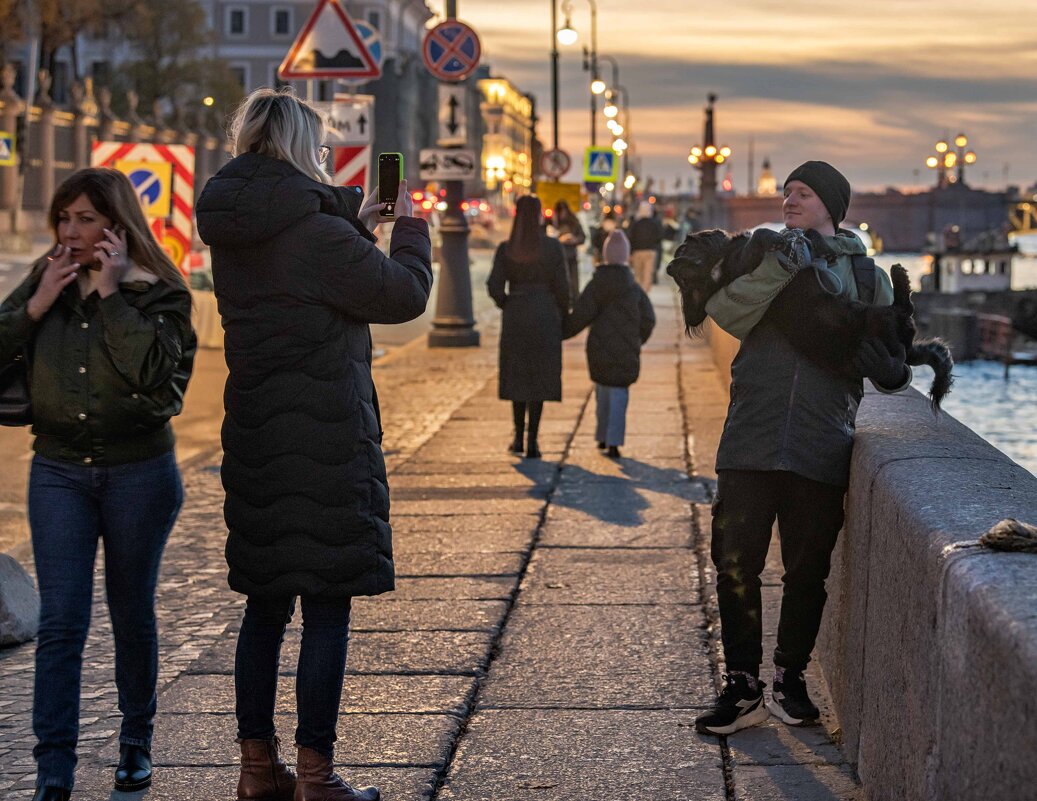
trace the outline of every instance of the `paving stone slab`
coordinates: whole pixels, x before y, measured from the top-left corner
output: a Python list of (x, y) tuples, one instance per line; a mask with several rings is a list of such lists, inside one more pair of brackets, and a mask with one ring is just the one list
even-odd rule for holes
[[(392, 713), (428, 713), (461, 714), (474, 687), (474, 678), (463, 676), (422, 675), (346, 675), (342, 698), (341, 712)], [(163, 714), (227, 713), (233, 711), (235, 700), (233, 675), (185, 675), (159, 696), (158, 707)], [(276, 709), (278, 713), (294, 714), (296, 710), (295, 677), (282, 677), (279, 682)]]
[(547, 522), (542, 530), (540, 544), (548, 547), (663, 548), (688, 547), (692, 541), (692, 531), (690, 522), (686, 516), (671, 519), (657, 520), (635, 527), (617, 524), (596, 523), (590, 524), (584, 521), (563, 520)]
[(511, 577), (468, 577), (446, 578), (401, 578), (397, 580), (394, 598), (401, 600), (443, 600), (447, 599), (466, 600), (497, 600), (510, 598), (515, 588), (515, 579)]
[(356, 633), (367, 631), (432, 631), (441, 630), (464, 631), (496, 631), (507, 608), (507, 601), (468, 601), (464, 600), (436, 601), (401, 601), (380, 596), (375, 598), (354, 598), (351, 619), (351, 630)]
[(425, 488), (468, 488), (473, 487), (484, 488), (501, 487), (526, 489), (531, 492), (546, 492), (554, 482), (554, 470), (550, 471), (550, 475), (545, 471), (531, 475), (527, 475), (514, 469), (510, 469), (506, 472), (418, 474), (398, 474), (391, 480), (391, 495), (393, 499), (401, 492), (417, 492)]
[(421, 672), (449, 674), (453, 673), (470, 674), (486, 666), (489, 656), (493, 632), (466, 632), (415, 631), (411, 632), (371, 632), (355, 634), (350, 641), (350, 669), (355, 672), (389, 672), (398, 673)]
[(479, 702), (485, 707), (573, 707), (586, 708), (645, 707), (707, 707), (715, 698), (708, 654), (701, 606), (577, 606), (555, 607), (518, 605), (512, 614)]
[(791, 727), (772, 717), (762, 725), (740, 731), (728, 738), (728, 745), (733, 764), (742, 766), (753, 765), (845, 765), (847, 761), (822, 726)]
[(692, 713), (661, 711), (490, 710), (477, 713), (468, 727), (439, 798), (452, 801), (528, 801), (533, 798), (555, 801), (590, 801), (594, 799), (652, 799), (656, 801), (722, 801), (726, 798), (719, 745), (694, 733)]
[(699, 596), (698, 572), (694, 552), (688, 549), (610, 549), (540, 548), (533, 556), (522, 584), (521, 604), (685, 604), (697, 602)]
[[(415, 672), (471, 674), (485, 663), (492, 632), (408, 631), (404, 632), (364, 632), (351, 634), (347, 659), (347, 671), (351, 673), (401, 673)], [(191, 666), (188, 674), (233, 674), (236, 638), (228, 637), (206, 650)], [(301, 639), (298, 628), (293, 626), (287, 631), (282, 648), (279, 673), (283, 675), (295, 675), (298, 662)]]
[(471, 528), (456, 524), (456, 519), (443, 518), (444, 526), (441, 530), (417, 529), (394, 530), (394, 553), (446, 553), (461, 550), (473, 553), (502, 553), (525, 552), (531, 547), (536, 529), (536, 521), (525, 519), (521, 521), (511, 519), (504, 522), (495, 521), (492, 525), (481, 525)]
[[(404, 517), (393, 521), (394, 543), (397, 537), (413, 533), (436, 533), (467, 534), (475, 532), (500, 532), (523, 531), (531, 534), (537, 528), (537, 520), (528, 514), (496, 514), (484, 512), (480, 515), (470, 515), (436, 518)], [(430, 550), (430, 548), (414, 548), (414, 550)], [(464, 550), (470, 549), (466, 543)]]
[(483, 461), (469, 464), (439, 459), (419, 458), (412, 458), (392, 471), (389, 478), (390, 492), (394, 476), (408, 476), (415, 475), (428, 476), (447, 475), (456, 476), (465, 475), (480, 476), (494, 474), (513, 474), (518, 473), (525, 476), (535, 476), (548, 479), (558, 471), (558, 462), (541, 459), (525, 459), (516, 456), (510, 458), (505, 457), (497, 461)]
[(543, 501), (550, 489), (549, 484), (534, 485), (527, 482), (520, 476), (513, 479), (510, 485), (497, 484), (485, 486), (474, 486), (470, 485), (407, 487), (399, 488), (394, 487), (392, 501), (395, 506), (405, 507), (411, 504), (448, 501), (453, 502), (486, 504), (495, 506), (503, 502), (538, 500)]
[(823, 801), (864, 801), (865, 795), (847, 767), (826, 765), (770, 765), (766, 766), (737, 766), (733, 767), (734, 801)]
[(580, 460), (581, 455), (588, 456), (587, 451), (574, 449), (569, 455), (561, 472), (559, 484), (571, 485), (575, 483), (627, 481), (638, 487), (652, 487), (668, 492), (673, 484), (681, 485), (696, 480), (688, 475), (683, 458), (667, 459), (650, 458), (644, 461), (625, 456), (619, 459), (612, 459), (605, 456), (593, 443), (593, 458)]
[(544, 505), (544, 499), (520, 493), (523, 497), (506, 499), (500, 498), (457, 497), (438, 500), (416, 500), (392, 501), (392, 513), (394, 525), (404, 517), (416, 516), (434, 518), (479, 515), (485, 515), (488, 510), (501, 514), (539, 516)]
[[(109, 801), (152, 801), (194, 801), (229, 800), (236, 797), (236, 788), (239, 772), (237, 767), (193, 768), (156, 767), (152, 789), (146, 793), (117, 793), (111, 790), (111, 769), (84, 765), (78, 772), (80, 777), (76, 787), (76, 797), (98, 801), (105, 798)], [(421, 801), (430, 797), (436, 771), (430, 768), (413, 768), (367, 767), (353, 771), (343, 764), (339, 773), (355, 786), (375, 785), (379, 788), (385, 801)], [(294, 762), (294, 756), (289, 752), (284, 755)]]
[(520, 569), (526, 554), (520, 552), (463, 552), (456, 549), (448, 552), (420, 551), (404, 551), (397, 548), (394, 553), (394, 559), (397, 578), (420, 577), (485, 576), (515, 576)]
[[(337, 734), (336, 753), (339, 759), (351, 765), (432, 766), (442, 765), (460, 724), (457, 716), (438, 714), (404, 714), (340, 714)], [(213, 714), (169, 715), (160, 713), (156, 719), (153, 752), (157, 764), (208, 767), (238, 764), (240, 751), (235, 741), (236, 723), (234, 714)], [(295, 715), (275, 714), (275, 726), (283, 742), (292, 742), (296, 723)]]
[[(679, 484), (663, 485), (659, 488), (638, 486), (630, 483), (613, 485), (607, 482), (581, 481), (576, 476), (570, 484), (565, 476), (552, 496), (547, 515), (547, 522), (570, 520), (590, 524), (605, 523), (635, 527), (658, 520), (691, 515), (691, 500), (682, 494), (704, 500), (704, 492), (690, 481), (686, 492)], [(674, 490), (668, 493), (663, 488)]]

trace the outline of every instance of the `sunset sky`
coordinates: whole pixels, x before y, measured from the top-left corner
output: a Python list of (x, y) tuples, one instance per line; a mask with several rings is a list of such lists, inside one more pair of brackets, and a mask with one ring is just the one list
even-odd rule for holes
[[(769, 156), (779, 181), (797, 164), (812, 157), (828, 160), (843, 170), (857, 190), (928, 186), (934, 177), (924, 163), (937, 139), (965, 132), (979, 159), (965, 177), (971, 185), (994, 188), (1010, 182), (1025, 187), (1037, 180), (1037, 0), (941, 0), (873, 0), (845, 5), (799, 0), (733, 0), (709, 4), (690, 0), (598, 0), (598, 52), (618, 59), (621, 81), (630, 91), (633, 139), (646, 173), (671, 185), (676, 177), (688, 178), (687, 150), (700, 141), (707, 93), (716, 92), (718, 138), (735, 152), (729, 167), (737, 190), (744, 193), (748, 183), (748, 148), (753, 137), (757, 175), (764, 156)], [(550, 0), (459, 0), (458, 16), (480, 32), (484, 64), (538, 98), (540, 140), (551, 146)], [(581, 44), (589, 42), (590, 8), (588, 0), (572, 0), (572, 25), (581, 33), (578, 44), (561, 49), (561, 146), (575, 156), (589, 143), (589, 77), (581, 68)], [(599, 145), (608, 134), (599, 117)], [(606, 81), (611, 67), (601, 65)]]

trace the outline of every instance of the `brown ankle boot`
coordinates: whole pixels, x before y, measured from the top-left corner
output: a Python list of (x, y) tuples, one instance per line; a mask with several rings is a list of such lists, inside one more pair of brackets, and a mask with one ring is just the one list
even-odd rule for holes
[(293, 801), (296, 785), (296, 777), (279, 756), (279, 741), (276, 737), (270, 740), (256, 739), (237, 740), (241, 747), (241, 766), (237, 792), (237, 801)]
[(380, 801), (380, 791), (374, 787), (357, 789), (352, 787), (334, 773), (332, 758), (323, 755), (311, 749), (300, 746), (298, 750), (298, 779), (295, 790), (294, 801)]

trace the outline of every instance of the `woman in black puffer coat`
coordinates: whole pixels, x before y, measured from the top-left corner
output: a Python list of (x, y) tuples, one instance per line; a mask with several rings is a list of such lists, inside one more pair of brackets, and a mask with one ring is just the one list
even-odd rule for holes
[(380, 220), (374, 192), (358, 216), (359, 196), (349, 189), (331, 186), (320, 164), (328, 152), (323, 146), (324, 124), (315, 111), (288, 92), (263, 89), (250, 94), (239, 111), (232, 132), (236, 157), (208, 182), (198, 203), (199, 233), (212, 250), (215, 290), (224, 327), (228, 374), (222, 435), (229, 583), (248, 598), (238, 646), (235, 674), (242, 761), (238, 799), (292, 799), (296, 781), (277, 754), (273, 717), (280, 644), (297, 595), (302, 598), (303, 638), (297, 678), (299, 769), (297, 800), (374, 801), (377, 789), (353, 790), (332, 773), (332, 756), (345, 662), (351, 596), (380, 594), (394, 589), (388, 486), (382, 453), (378, 403), (371, 372), (370, 323), (402, 323), (422, 314), (432, 285), (430, 240), (426, 223), (411, 217), (410, 196), (401, 184), (389, 258), (376, 248), (364, 222)]

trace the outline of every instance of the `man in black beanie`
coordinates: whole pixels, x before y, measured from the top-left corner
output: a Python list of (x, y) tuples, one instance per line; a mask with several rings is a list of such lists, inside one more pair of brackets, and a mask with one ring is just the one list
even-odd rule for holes
[[(711, 555), (717, 571), (717, 590), (727, 674), (725, 686), (713, 709), (695, 720), (698, 731), (724, 735), (761, 722), (771, 713), (790, 725), (805, 725), (817, 721), (819, 711), (810, 699), (804, 675), (821, 622), (830, 557), (843, 521), (843, 501), (848, 483), (854, 421), (863, 392), (862, 381), (831, 372), (799, 353), (765, 314), (770, 301), (789, 283), (789, 273), (772, 253), (753, 272), (733, 282), (710, 298), (705, 309), (717, 324), (743, 342), (732, 365), (731, 401), (717, 456), (717, 490), (713, 506)], [(817, 231), (825, 242), (813, 255), (825, 258), (845, 297), (877, 305), (892, 304), (891, 279), (867, 257), (864, 245), (853, 233), (838, 228), (849, 208), (851, 189), (846, 177), (825, 161), (808, 161), (791, 172), (784, 185), (783, 217), (786, 228)], [(762, 655), (761, 579), (775, 518), (779, 525), (781, 554), (785, 570), (771, 699), (765, 703), (759, 672)], [(855, 365), (882, 393), (905, 390), (911, 379), (903, 348), (892, 354), (877, 340), (868, 340), (857, 355)]]

